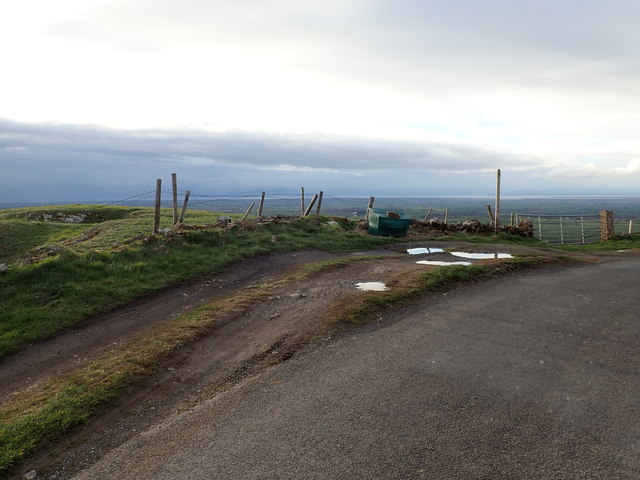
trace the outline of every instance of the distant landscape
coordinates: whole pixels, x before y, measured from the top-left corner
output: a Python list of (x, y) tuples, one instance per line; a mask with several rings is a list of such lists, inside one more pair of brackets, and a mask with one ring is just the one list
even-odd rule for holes
[[(640, 196), (621, 197), (617, 196), (566, 196), (515, 197), (505, 196), (501, 200), (501, 217), (503, 222), (508, 220), (511, 212), (522, 215), (594, 215), (603, 209), (613, 211), (617, 220), (640, 219)], [(375, 197), (375, 207), (392, 210), (401, 210), (411, 217), (419, 219), (424, 217), (429, 209), (432, 208), (431, 217), (443, 218), (445, 209), (449, 209), (449, 222), (456, 222), (476, 218), (485, 221), (487, 217), (486, 205), (494, 205), (494, 197), (466, 196), (438, 197), (385, 197)], [(231, 213), (244, 213), (251, 203), (260, 199), (260, 193), (254, 194), (192, 196), (189, 205), (190, 209)], [(358, 218), (364, 218), (369, 197), (360, 197), (332, 196), (325, 193), (322, 204), (322, 214)], [(109, 202), (86, 200), (70, 202), (38, 202), (0, 203), (0, 209), (51, 205), (84, 204), (133, 206), (153, 206), (153, 193), (148, 196), (124, 201), (117, 200)], [(300, 211), (300, 199), (298, 194), (280, 194), (271, 198), (268, 193), (264, 212), (266, 216), (278, 214), (297, 215)], [(162, 202), (163, 207), (170, 207), (170, 194), (164, 194)], [(304, 200), (307, 204), (315, 192), (309, 192)]]

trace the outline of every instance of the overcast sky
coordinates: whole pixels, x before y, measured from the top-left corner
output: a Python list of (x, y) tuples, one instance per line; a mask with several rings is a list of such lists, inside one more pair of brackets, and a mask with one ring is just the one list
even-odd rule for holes
[(0, 5), (0, 164), (0, 202), (31, 201), (113, 200), (154, 188), (156, 179), (178, 172), (180, 186), (204, 193), (307, 190), (356, 195), (428, 195), (493, 194), (495, 169), (503, 170), (503, 187), (506, 194), (638, 194), (640, 190), (640, 3), (636, 0), (449, 0), (56, 0), (21, 0)]

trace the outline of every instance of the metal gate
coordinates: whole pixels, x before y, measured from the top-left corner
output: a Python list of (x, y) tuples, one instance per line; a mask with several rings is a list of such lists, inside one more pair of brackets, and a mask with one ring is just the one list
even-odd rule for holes
[(600, 241), (600, 220), (599, 215), (551, 215), (529, 214), (519, 214), (518, 219), (527, 219), (533, 223), (534, 231), (534, 237), (549, 243), (574, 244), (594, 243)]
[[(571, 215), (517, 214), (518, 221), (524, 219), (531, 221), (534, 228), (534, 237), (549, 243), (574, 244), (594, 243), (600, 241), (601, 237), (600, 224), (600, 216), (596, 214)], [(614, 221), (614, 228), (615, 232), (621, 234), (638, 232), (639, 219), (631, 218), (625, 219), (618, 219)]]

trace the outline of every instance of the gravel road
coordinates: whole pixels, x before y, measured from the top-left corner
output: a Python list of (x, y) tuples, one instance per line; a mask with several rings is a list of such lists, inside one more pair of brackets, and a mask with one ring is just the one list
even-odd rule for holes
[(640, 320), (638, 316), (640, 261), (636, 259), (513, 276), (468, 287), (417, 304), (366, 328), (295, 357), (143, 432), (110, 453), (74, 478), (81, 479), (145, 478), (150, 479), (263, 479), (268, 478), (347, 479), (398, 478), (452, 479), (640, 479)]

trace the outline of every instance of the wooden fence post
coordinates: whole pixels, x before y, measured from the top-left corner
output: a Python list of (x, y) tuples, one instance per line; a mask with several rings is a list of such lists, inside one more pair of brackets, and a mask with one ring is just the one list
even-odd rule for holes
[(515, 212), (512, 212), (511, 214), (510, 225), (513, 226), (514, 226), (516, 222), (515, 221), (516, 216)]
[(178, 207), (177, 180), (177, 176), (176, 172), (171, 174), (172, 180), (172, 197), (173, 219), (173, 225), (175, 226), (178, 222)]
[(501, 177), (501, 171), (502, 170), (498, 169), (496, 175), (496, 190), (495, 211), (495, 215), (494, 222), (495, 232), (497, 233), (499, 229), (500, 217), (500, 199)]
[(432, 210), (432, 208), (429, 208), (426, 215), (425, 216), (423, 222), (427, 222), (431, 214)]
[(305, 208), (304, 191), (304, 187), (301, 187), (301, 203), (300, 201), (301, 209), (301, 215), (304, 215)]
[(633, 219), (630, 219), (629, 222), (629, 226), (628, 233), (631, 234), (633, 233), (633, 226), (634, 222)]
[(369, 221), (369, 209), (373, 207), (375, 199), (375, 197), (371, 196), (369, 199), (367, 207), (367, 210), (365, 214), (365, 220)]
[(160, 224), (160, 218), (161, 196), (161, 186), (162, 180), (157, 178), (156, 189), (155, 205), (154, 220), (153, 233), (154, 235), (158, 233)]
[(486, 207), (488, 212), (490, 224), (495, 224), (495, 218), (491, 208), (491, 205), (487, 204)]
[(258, 217), (262, 217), (264, 204), (265, 200), (265, 192), (262, 192), (261, 194), (261, 198), (258, 211)]
[(600, 210), (600, 220), (601, 240), (604, 241), (610, 240), (613, 237), (614, 233), (613, 212), (606, 210)]
[(449, 210), (447, 209), (445, 209), (444, 216), (444, 224), (446, 225), (448, 224)]
[(319, 195), (315, 194), (309, 204), (306, 210), (305, 211), (303, 216), (307, 216), (309, 215), (311, 210), (318, 198), (318, 196)]
[(255, 205), (255, 202), (252, 202), (245, 213), (241, 220), (242, 221), (244, 221), (248, 216), (251, 211)]
[(543, 238), (542, 231), (542, 227), (541, 218), (542, 217), (538, 216), (538, 224), (539, 240), (543, 241), (542, 240)]
[(319, 194), (317, 206), (316, 213), (318, 215), (320, 215), (321, 206), (323, 197), (323, 191), (320, 191)]
[(191, 192), (190, 190), (186, 190), (184, 199), (181, 211), (179, 218), (178, 223), (181, 224), (183, 223), (187, 207)]

